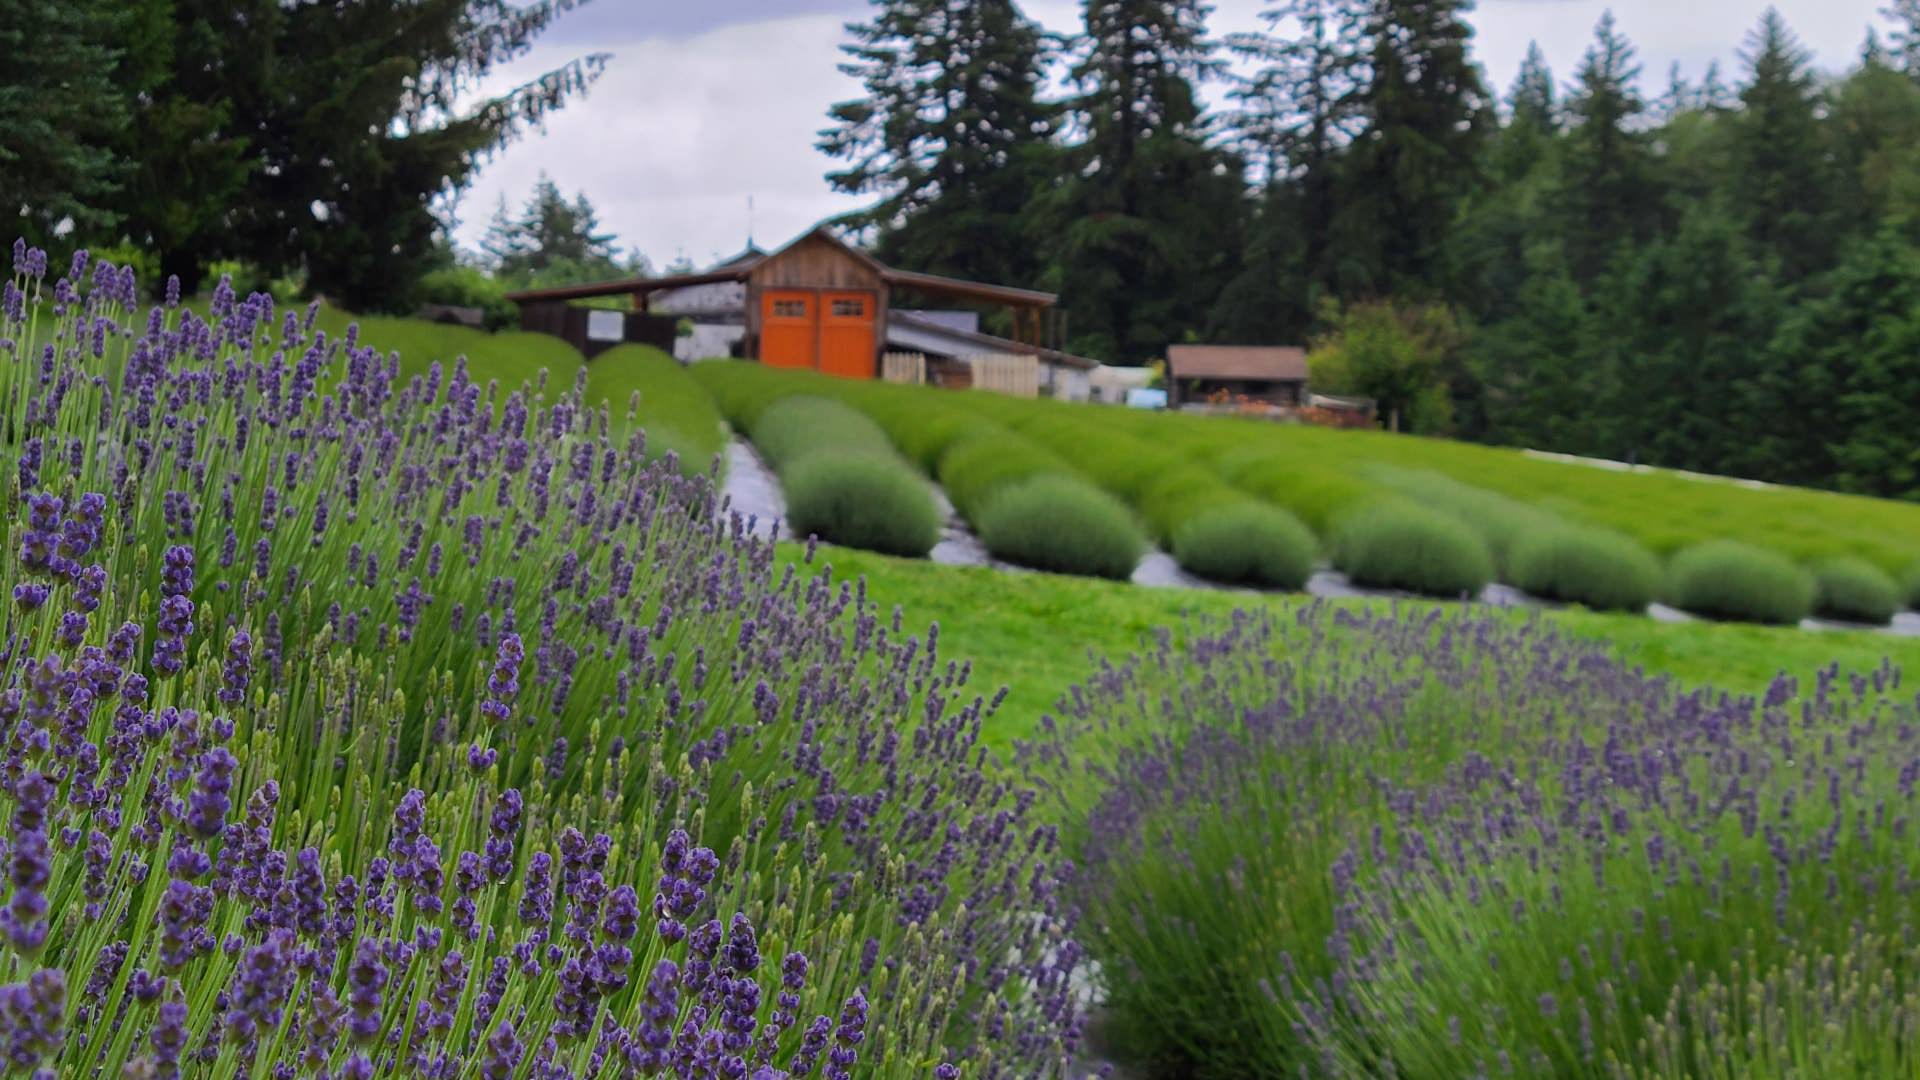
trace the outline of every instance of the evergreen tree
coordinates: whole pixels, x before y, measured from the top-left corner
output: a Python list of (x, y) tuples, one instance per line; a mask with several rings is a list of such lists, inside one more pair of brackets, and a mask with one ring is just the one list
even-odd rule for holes
[(819, 148), (850, 163), (827, 178), (838, 191), (879, 196), (878, 202), (846, 220), (876, 232), (880, 257), (913, 269), (998, 282), (1028, 282), (1039, 276), (1039, 258), (1026, 210), (1054, 173), (1053, 110), (1038, 99), (1046, 67), (1042, 33), (1010, 0), (877, 0), (871, 20), (849, 27), (855, 41), (843, 48), (851, 59), (841, 69), (861, 80), (867, 95), (832, 107), (835, 126), (822, 133)]
[(1749, 76), (1739, 95), (1742, 107), (1733, 122), (1730, 192), (1759, 251), (1774, 258), (1786, 279), (1795, 280), (1829, 266), (1832, 252), (1827, 209), (1831, 194), (1825, 167), (1826, 149), (1818, 121), (1819, 103), (1807, 55), (1776, 10), (1770, 8), (1750, 36), (1743, 58)]
[(1549, 152), (1561, 128), (1552, 78), (1537, 42), (1532, 42), (1507, 98), (1509, 119), (1494, 140), (1490, 154), (1494, 174), (1501, 180), (1511, 182), (1526, 176)]
[(110, 148), (127, 123), (126, 95), (121, 88), (129, 24), (118, 0), (10, 0), (0, 6), (0, 57), (4, 57), (4, 77), (0, 79), (0, 189), (10, 215), (19, 217), (15, 228), (39, 244), (72, 231), (78, 239), (104, 231), (113, 221), (112, 201), (124, 176)]
[(505, 0), (363, 0), (350, 4), (281, 5), (276, 57), (257, 100), (237, 102), (236, 128), (249, 132), (255, 167), (234, 226), (241, 254), (273, 273), (305, 269), (310, 288), (357, 310), (408, 310), (414, 285), (431, 259), (437, 201), (466, 184), (483, 155), (497, 149), (585, 90), (605, 64), (603, 54), (576, 60), (496, 96), (471, 103), (471, 92), (503, 63), (523, 55), (558, 16), (575, 5), (569, 0), (547, 0), (524, 6)]
[(1193, 83), (1216, 68), (1202, 28), (1205, 8), (1195, 0), (1088, 0), (1085, 11), (1086, 36), (1072, 74), (1083, 92), (1071, 103), (1087, 134), (1069, 153), (1070, 181), (1052, 202), (1050, 220), (1057, 225), (1057, 260), (1053, 271), (1074, 326), (1073, 347), (1094, 356), (1138, 362), (1159, 355), (1168, 343), (1197, 332), (1205, 324), (1205, 313), (1237, 268), (1245, 222), (1244, 174), (1238, 159), (1209, 145)]
[(1584, 285), (1597, 280), (1623, 245), (1643, 240), (1657, 220), (1658, 212), (1645, 135), (1633, 123), (1645, 108), (1635, 85), (1640, 70), (1631, 45), (1617, 30), (1610, 11), (1598, 21), (1594, 42), (1584, 55), (1567, 108), (1570, 121), (1559, 197), (1568, 257), (1576, 280)]
[(243, 203), (256, 166), (248, 125), (238, 117), (259, 114), (276, 59), (282, 23), (278, 0), (149, 0), (131, 7), (142, 44), (130, 52), (144, 67), (130, 74), (132, 120), (119, 151), (131, 168), (115, 204), (130, 242), (158, 256), (160, 274), (148, 287), (163, 290), (167, 276), (178, 276), (189, 295), (201, 288), (205, 266), (212, 260), (242, 253), (232, 235), (234, 208)]
[(1441, 279), (1443, 243), (1461, 202), (1481, 182), (1479, 152), (1486, 107), (1485, 94), (1468, 50), (1472, 31), (1466, 20), (1471, 0), (1368, 0), (1361, 23), (1366, 46), (1367, 78), (1356, 99), (1368, 122), (1351, 149), (1341, 185), (1345, 195), (1343, 241), (1355, 255), (1343, 284), (1351, 294), (1390, 292), (1419, 296), (1445, 295)]
[(605, 277), (618, 273), (619, 266), (613, 234), (600, 232), (597, 215), (583, 192), (568, 201), (553, 181), (542, 172), (522, 212), (502, 234), (497, 225), (491, 228), (483, 249), (495, 259), (495, 273), (510, 279), (529, 280), (543, 279), (560, 267)]
[(1894, 24), (1885, 47), (1886, 63), (1912, 77), (1920, 78), (1920, 0), (1892, 0), (1880, 13)]

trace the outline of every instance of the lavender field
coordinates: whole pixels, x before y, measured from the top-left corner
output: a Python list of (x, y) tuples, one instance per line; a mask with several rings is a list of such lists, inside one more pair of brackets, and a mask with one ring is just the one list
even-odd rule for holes
[(1068, 983), (1077, 962), (1061, 892), (1068, 865), (1035, 799), (974, 752), (986, 703), (963, 688), (964, 671), (842, 581), (771, 573), (772, 546), (715, 515), (713, 489), (579, 405), (579, 388), (478, 385), (458, 366), (400, 382), (393, 360), (355, 341), (311, 334), (311, 316), (221, 288), (206, 322), (175, 306), (137, 311), (132, 273), (76, 256), (68, 268), (21, 247), (5, 290), (6, 648), (0, 659), (6, 873), (0, 1031), (12, 1070), (44, 1076), (944, 1076), (1029, 1076), (1063, 1072), (1078, 1030)]
[(982, 740), (1004, 698), (943, 653), (938, 632), (809, 563), (777, 562), (773, 542), (721, 508), (711, 477), (666, 455), (577, 383), (480, 384), (459, 364), (402, 377), (395, 357), (222, 284), (208, 310), (139, 304), (132, 273), (82, 256), (59, 268), (23, 245), (4, 289), (4, 556), (11, 599), (0, 660), (0, 804), (5, 811), (0, 1033), (11, 1071), (34, 1076), (618, 1077), (1085, 1077), (1113, 1061), (1139, 1076), (1896, 1076), (1920, 1074), (1912, 824), (1920, 751), (1917, 699), (1891, 664), (1733, 696), (1646, 674), (1552, 628), (1467, 607), (1361, 611), (1317, 603), (1169, 632), (1140, 655), (1102, 662), (1006, 756)]

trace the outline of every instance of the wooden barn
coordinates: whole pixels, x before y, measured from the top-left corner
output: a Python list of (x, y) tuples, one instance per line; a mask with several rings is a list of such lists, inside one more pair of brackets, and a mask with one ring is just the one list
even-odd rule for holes
[[(522, 309), (523, 325), (537, 330), (557, 324), (550, 313), (578, 299), (631, 295), (635, 311), (648, 312), (651, 298), (724, 283), (744, 283), (744, 355), (772, 366), (815, 370), (843, 377), (868, 379), (878, 377), (889, 339), (889, 319), (895, 292), (1008, 308), (1016, 333), (1006, 344), (1039, 356), (1058, 331), (1054, 294), (893, 269), (839, 239), (823, 224), (769, 254), (753, 253), (702, 272), (523, 291), (508, 295)], [(617, 330), (612, 320), (604, 320), (608, 334)], [(583, 351), (594, 341), (579, 341)]]
[(1171, 404), (1177, 407), (1183, 405), (1249, 403), (1281, 407), (1297, 407), (1307, 403), (1308, 369), (1305, 348), (1295, 347), (1181, 344), (1169, 347), (1167, 378)]

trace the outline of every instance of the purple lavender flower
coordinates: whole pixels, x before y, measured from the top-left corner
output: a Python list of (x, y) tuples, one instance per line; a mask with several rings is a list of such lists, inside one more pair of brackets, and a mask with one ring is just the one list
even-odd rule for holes
[(498, 645), (495, 664), (488, 678), (486, 694), (481, 707), (483, 714), (495, 723), (503, 723), (511, 717), (513, 703), (519, 692), (518, 677), (520, 665), (526, 655), (519, 634), (507, 633), (502, 635)]
[(245, 630), (236, 630), (229, 642), (228, 654), (223, 667), (223, 685), (217, 693), (218, 699), (227, 705), (234, 705), (244, 701), (250, 680), (252, 663), (252, 638)]
[(348, 1024), (349, 1033), (354, 1042), (363, 1045), (373, 1041), (383, 1028), (382, 997), (389, 978), (388, 969), (382, 961), (380, 947), (374, 939), (364, 938), (356, 946), (352, 962), (348, 969), (348, 1002), (351, 1015)]

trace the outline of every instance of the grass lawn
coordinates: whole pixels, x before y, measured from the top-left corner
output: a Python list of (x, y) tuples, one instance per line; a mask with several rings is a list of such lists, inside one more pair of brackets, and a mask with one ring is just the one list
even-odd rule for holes
[[(822, 545), (814, 560), (844, 577), (864, 577), (883, 614), (900, 605), (910, 628), (938, 622), (943, 656), (973, 661), (973, 688), (986, 695), (1004, 684), (1012, 688), (987, 737), (998, 746), (1025, 735), (1067, 688), (1082, 680), (1100, 657), (1121, 657), (1134, 650), (1147, 632), (1195, 616), (1221, 616), (1243, 607), (1283, 611), (1308, 601), (1304, 597), (1149, 587), (1085, 578), (948, 566)], [(1920, 668), (1920, 640), (1870, 632), (1828, 632), (1713, 622), (1663, 623), (1639, 615), (1610, 615), (1566, 608), (1542, 615), (1580, 636), (1609, 642), (1623, 659), (1691, 685), (1708, 685), (1740, 693), (1757, 693), (1782, 669), (1807, 680), (1820, 667), (1837, 660), (1844, 669), (1867, 670), (1888, 656), (1903, 667)], [(803, 545), (783, 544), (781, 558), (793, 562), (803, 558)], [(1383, 603), (1375, 600), (1327, 601), (1358, 605)]]

